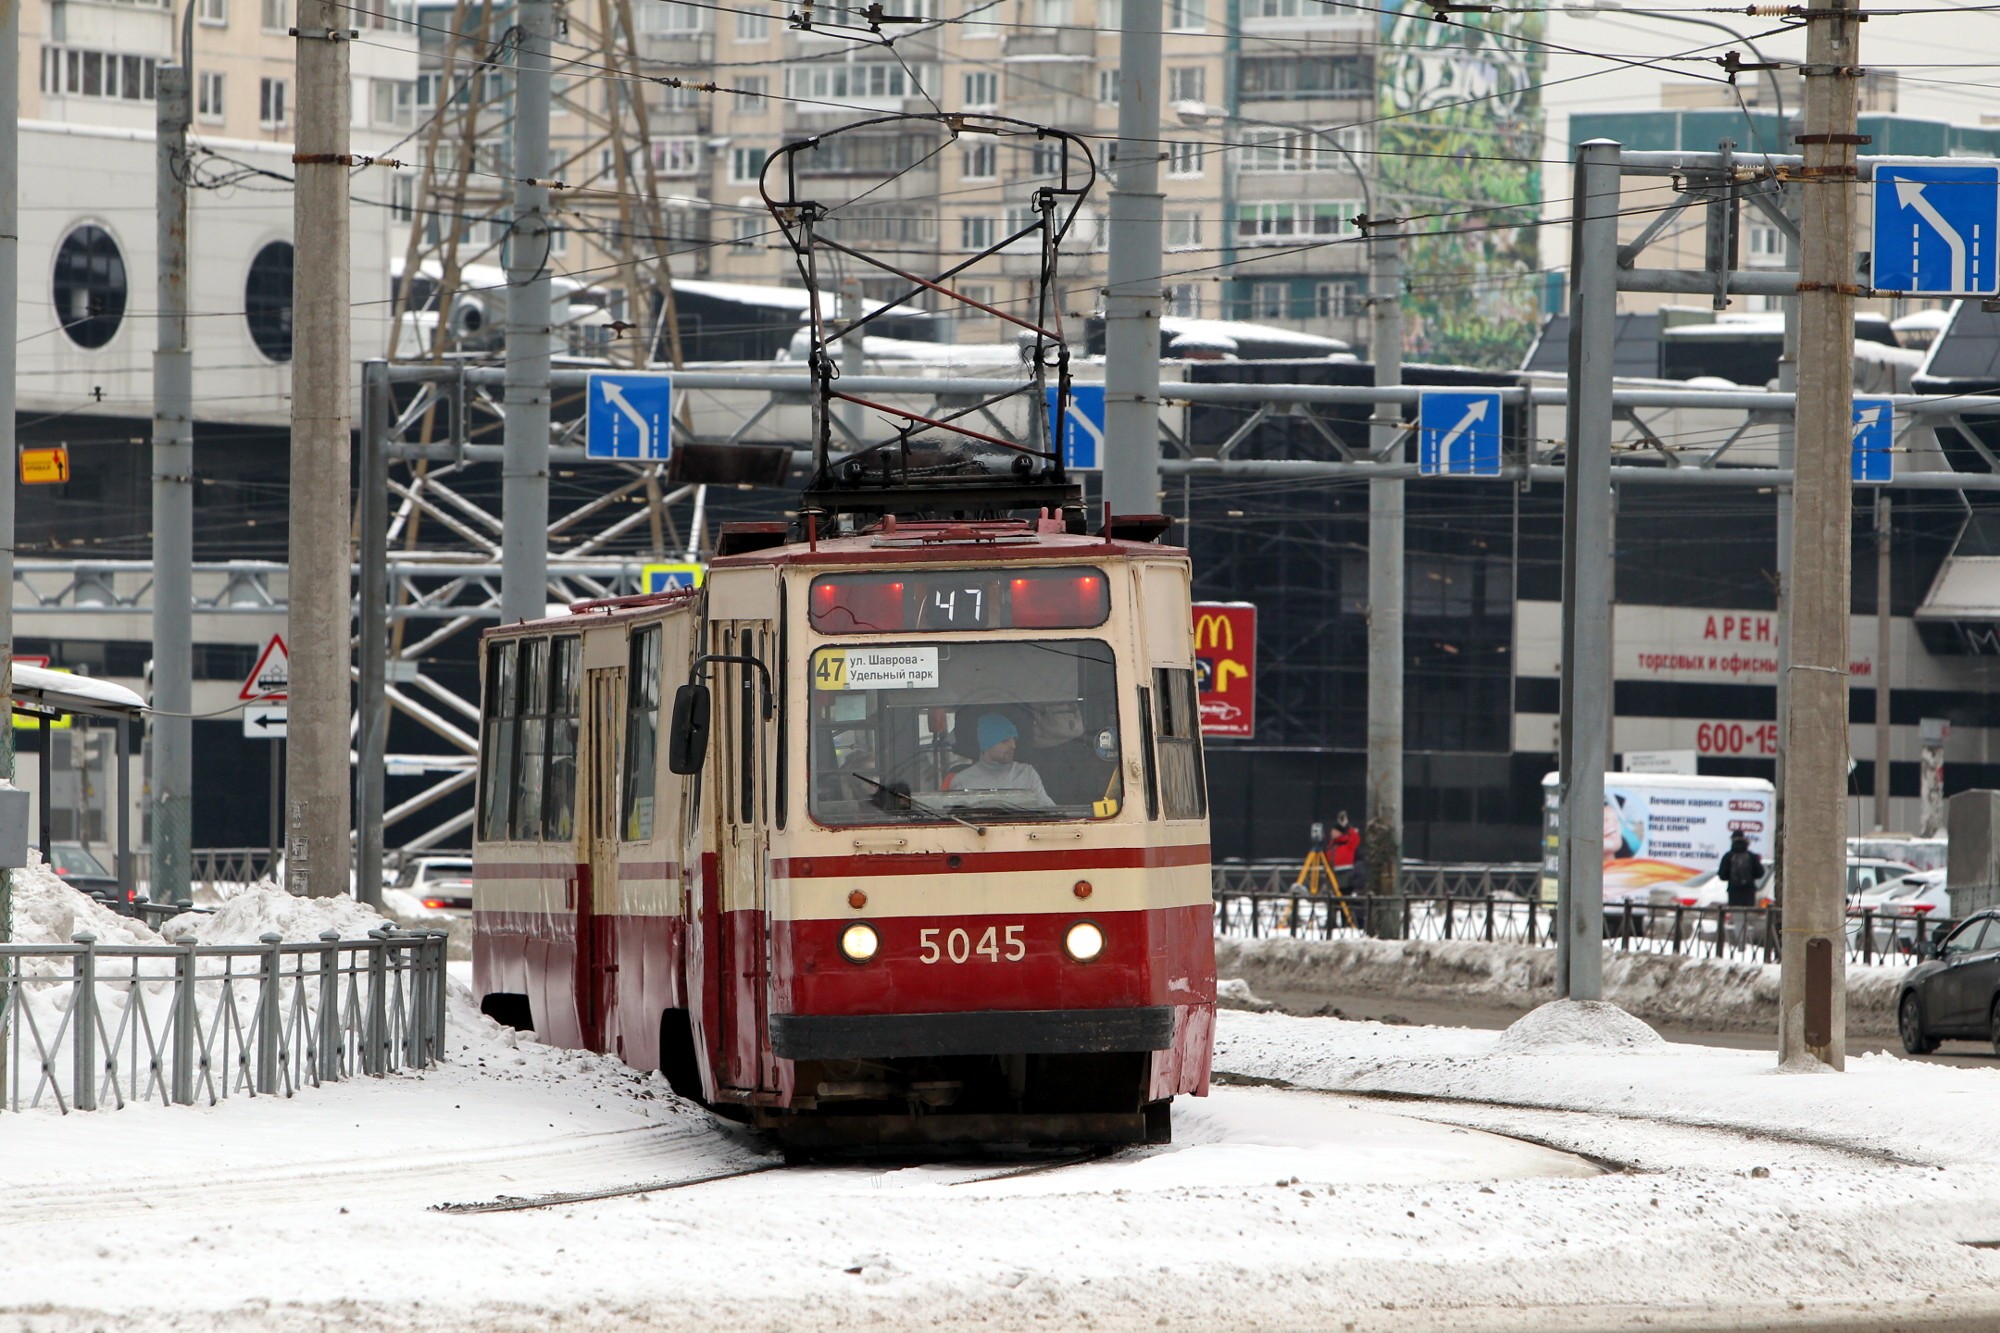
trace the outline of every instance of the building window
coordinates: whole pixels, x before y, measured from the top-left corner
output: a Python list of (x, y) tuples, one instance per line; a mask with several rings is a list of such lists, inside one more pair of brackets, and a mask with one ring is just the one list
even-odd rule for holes
[(218, 26), (226, 26), (228, 19), (228, 11), (227, 0), (199, 0), (197, 11), (198, 20), (205, 25)]
[(1038, 142), (1031, 147), (1030, 162), (1031, 173), (1037, 177), (1056, 177), (1062, 172), (1066, 150), (1060, 142), (1052, 143)]
[(1120, 83), (1120, 71), (1115, 68), (1099, 70), (1097, 76), (1097, 100), (1101, 103), (1109, 105), (1117, 105), (1119, 101)]
[(371, 117), (373, 125), (408, 129), (414, 122), (415, 88), (414, 82), (386, 79), (370, 79)]
[(734, 17), (734, 39), (740, 42), (760, 42), (766, 40), (769, 34), (769, 18), (766, 14), (745, 10), (738, 10)]
[(1168, 175), (1174, 177), (1199, 177), (1202, 173), (1203, 145), (1188, 141), (1174, 141), (1169, 144), (1168, 165)]
[(1202, 315), (1202, 299), (1199, 285), (1194, 283), (1178, 283), (1170, 287), (1168, 295), (1168, 314), (1184, 318), (1196, 318)]
[(1245, 132), (1245, 146), (1240, 161), (1240, 170), (1247, 173), (1297, 172), (1335, 170), (1345, 165), (1345, 160), (1329, 140), (1335, 132), (1309, 129), (1287, 130), (1260, 129)]
[(290, 242), (274, 241), (263, 246), (252, 261), (247, 274), (244, 297), (246, 322), (253, 342), (261, 353), (274, 362), (289, 362), (293, 353), (293, 288), (294, 248)]
[(764, 230), (762, 218), (754, 215), (738, 215), (733, 220), (732, 247), (739, 250), (752, 250), (756, 248)]
[(405, 173), (395, 173), (389, 177), (389, 204), (391, 217), (394, 221), (406, 223), (412, 220), (414, 213), (415, 189), (415, 176)]
[(77, 345), (89, 349), (105, 347), (120, 327), (128, 298), (128, 282), (122, 255), (111, 235), (101, 227), (86, 223), (73, 229), (61, 243), (55, 262), (52, 293), (56, 315), (65, 334)]
[(690, 176), (697, 171), (699, 159), (699, 139), (694, 136), (673, 136), (651, 143), (652, 166), (658, 173), (669, 176)]
[(292, 0), (260, 0), (260, 20), (263, 30), (282, 33), (291, 29)]
[(1355, 289), (1347, 283), (1322, 281), (1315, 284), (1314, 307), (1314, 316), (1323, 319), (1345, 318), (1358, 312), (1357, 308), (1361, 303), (1357, 301)]
[(768, 75), (741, 76), (735, 83), (740, 93), (735, 100), (733, 110), (741, 115), (760, 114), (765, 110), (765, 104), (768, 93)]
[(997, 147), (992, 141), (975, 142), (964, 150), (962, 156), (963, 176), (968, 179), (991, 179), (997, 177)]
[(1347, 229), (1347, 220), (1354, 206), (1350, 203), (1283, 201), (1279, 202), (1238, 204), (1236, 234), (1238, 243), (1247, 245), (1280, 244), (1337, 236)]
[(1373, 95), (1374, 67), (1368, 56), (1245, 57), (1239, 67), (1239, 90), (1245, 100), (1275, 100), (1338, 96)]
[(757, 181), (761, 176), (769, 154), (763, 147), (732, 148), (730, 160), (730, 180), (735, 183), (748, 183)]
[(999, 35), (999, 21), (1003, 16), (994, 12), (990, 0), (963, 0), (959, 6), (960, 16), (960, 30), (964, 40), (996, 39)]
[(661, 112), (668, 113), (693, 109), (701, 104), (703, 96), (698, 90), (685, 86), (664, 88), (660, 104)]
[(43, 93), (135, 101), (154, 100), (157, 62), (150, 57), (78, 50), (51, 46), (42, 48), (41, 87)]
[(1332, 12), (1319, 0), (1242, 0), (1241, 14), (1244, 20), (1290, 20), (1332, 18)]
[(1785, 261), (1786, 247), (1784, 233), (1774, 224), (1751, 222), (1746, 227), (1747, 250), (1746, 267), (1782, 267)]
[(1199, 249), (1202, 243), (1201, 214), (1196, 211), (1170, 211), (1165, 218), (1165, 245), (1168, 250), (1190, 250)]
[(960, 249), (967, 251), (980, 251), (991, 247), (996, 240), (994, 218), (982, 216), (968, 216), (960, 219), (961, 229)]
[(964, 103), (967, 108), (988, 108), (997, 106), (999, 99), (999, 79), (997, 73), (989, 72), (966, 73), (963, 78), (964, 92)]
[(219, 122), (224, 118), (224, 76), (222, 72), (208, 71), (198, 71), (197, 104), (197, 115), (204, 121)]
[(819, 64), (789, 67), (786, 71), (787, 94), (793, 97), (822, 101), (884, 102), (919, 96), (918, 88), (928, 82), (928, 67), (914, 66), (908, 71), (899, 62), (871, 61), (839, 65)]
[(1278, 282), (1271, 283), (1262, 282), (1252, 284), (1251, 288), (1249, 316), (1253, 319), (1284, 319), (1289, 317), (1290, 287), (1288, 283)]
[(1067, 27), (1073, 23), (1071, 0), (1029, 0), (1030, 24), (1044, 27)]
[(682, 35), (700, 32), (703, 27), (703, 10), (693, 5), (677, 3), (672, 0), (649, 0), (635, 7), (635, 16), (640, 33)]
[(1178, 66), (1168, 68), (1168, 101), (1175, 103), (1186, 102), (1205, 103), (1205, 66)]
[(259, 80), (259, 124), (266, 128), (279, 128), (288, 124), (289, 102), (289, 80), (280, 78), (264, 77)]
[(1169, 29), (1179, 31), (1198, 31), (1205, 28), (1207, 11), (1206, 0), (1169, 0), (1168, 11)]

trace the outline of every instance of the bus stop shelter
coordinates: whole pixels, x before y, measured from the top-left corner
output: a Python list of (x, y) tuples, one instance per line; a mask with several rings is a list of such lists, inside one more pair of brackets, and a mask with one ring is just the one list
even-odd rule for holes
[(11, 709), (14, 715), (36, 718), (41, 740), (38, 805), (39, 847), (46, 864), (51, 850), (52, 755), (49, 740), (51, 723), (66, 715), (112, 720), (116, 735), (116, 779), (117, 801), (116, 836), (116, 872), (121, 900), (128, 903), (134, 900), (136, 881), (130, 837), (130, 779), (131, 727), (146, 711), (145, 701), (133, 691), (106, 681), (17, 662), (12, 667)]

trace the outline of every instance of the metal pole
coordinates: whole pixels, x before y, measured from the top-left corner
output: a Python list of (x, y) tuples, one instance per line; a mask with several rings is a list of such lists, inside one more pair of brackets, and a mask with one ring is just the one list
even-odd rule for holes
[(1891, 667), (1893, 608), (1891, 579), (1892, 567), (1891, 539), (1892, 501), (1887, 492), (1877, 492), (1875, 509), (1875, 527), (1877, 564), (1876, 600), (1875, 723), (1874, 829), (1879, 832), (1887, 830), (1890, 822), (1891, 706)]
[(551, 0), (520, 0), (513, 125), (513, 225), (506, 245), (507, 305), (504, 429), (501, 622), (544, 617), (548, 604), (546, 530), (548, 518), (551, 330), (549, 188), (550, 48), (554, 24)]
[(361, 444), (358, 619), (359, 653), (359, 735), (356, 806), (357, 894), (361, 901), (380, 907), (383, 881), (386, 732), (388, 728), (386, 693), (387, 617), (389, 588), (387, 570), (387, 461), (384, 447), (389, 429), (390, 390), (384, 361), (372, 360), (364, 363)]
[[(1774, 763), (1776, 837), (1772, 843), (1776, 856), (1771, 878), (1773, 902), (1783, 911), (1786, 875), (1785, 839), (1786, 821), (1785, 789), (1791, 642), (1793, 487), (1789, 479), (1776, 487), (1776, 621), (1779, 667), (1775, 698), (1779, 741)], [(1779, 417), (1777, 436), (1778, 467), (1790, 477), (1796, 460), (1796, 391), (1798, 382), (1799, 302), (1796, 294), (1780, 298), (1784, 332), (1777, 377), (1778, 391), (1792, 395), (1792, 409)], [(1787, 267), (1797, 269), (1797, 243), (1787, 234), (1785, 241)]]
[(301, 896), (334, 896), (348, 893), (350, 854), (350, 415), (349, 53), (346, 35), (352, 14), (335, 0), (299, 0), (296, 61), (298, 94), (295, 169), (295, 344), (291, 456), (289, 644), (290, 656), (286, 833), (286, 889)]
[(1611, 358), (1615, 334), (1620, 165), (1620, 145), (1596, 139), (1579, 147), (1573, 192), (1572, 283), (1566, 434), (1563, 570), (1564, 609), (1561, 678), (1561, 870), (1557, 889), (1562, 943), (1558, 961), (1558, 993), (1570, 999), (1592, 1001), (1602, 998), (1602, 820), (1605, 760), (1610, 711), (1610, 457), (1613, 422)]
[(134, 860), (130, 834), (131, 793), (130, 787), (131, 721), (122, 717), (115, 720), (117, 776), (115, 786), (118, 804), (117, 823), (117, 868), (121, 897), (127, 903), (133, 901), (136, 890)]
[[(1403, 843), (1405, 524), (1405, 485), (1401, 479), (1371, 479), (1369, 484), (1367, 784), (1364, 856), (1369, 895), (1384, 897), (1397, 894)], [(1401, 385), (1403, 335), (1401, 310), (1402, 244), (1398, 228), (1383, 224), (1370, 230), (1371, 309), (1371, 358), (1377, 387)], [(1379, 463), (1401, 463), (1404, 454), (1401, 410), (1378, 404), (1371, 415), (1370, 451)], [(1398, 922), (1389, 913), (1370, 913), (1371, 933), (1394, 938)]]
[(153, 556), (152, 795), (150, 894), (156, 901), (173, 902), (189, 897), (193, 767), (192, 744), (192, 474), (194, 469), (192, 376), (187, 317), (189, 217), (186, 179), (188, 131), (192, 115), (189, 68), (162, 64), (156, 78), (156, 223), (158, 252), (156, 346), (154, 355), (152, 457)]
[(1163, 197), (1159, 191), (1161, 84), (1161, 0), (1124, 0), (1121, 19), (1118, 135), (1108, 209), (1105, 390), (1106, 425), (1103, 496), (1113, 513), (1157, 513), (1161, 508), (1159, 458), (1159, 316), (1163, 262), (1162, 221)]
[[(19, 214), (18, 161), (20, 1), (0, 5), (0, 336), (0, 415), (0, 590), (0, 682), (6, 700), (11, 700), (14, 633), (12, 596), (15, 550), (17, 305), (18, 225)], [(0, 944), (12, 941), (12, 873), (0, 868)], [(11, 780), (15, 773), (15, 745), (10, 714), (8, 727), (0, 728), (0, 778)], [(5, 1059), (0, 1058), (0, 1105), (6, 1102)], [(8, 1025), (0, 1021), (0, 1057), (7, 1049)]]
[(1780, 1058), (1845, 1067), (1844, 922), (1850, 570), (1854, 251), (1853, 200), (1856, 178), (1856, 85), (1859, 21), (1849, 0), (1831, 0), (1803, 12), (1808, 30), (1803, 168), (1801, 175), (1800, 349), (1794, 499), (1784, 849), (1788, 885), (1782, 919)]
[[(842, 338), (841, 373), (843, 379), (857, 379), (866, 373), (864, 333), (857, 330)], [(841, 280), (843, 319), (851, 325), (862, 317), (863, 311), (859, 278), (849, 275)], [(844, 422), (857, 441), (867, 419), (866, 410), (857, 403), (846, 402), (842, 404)]]

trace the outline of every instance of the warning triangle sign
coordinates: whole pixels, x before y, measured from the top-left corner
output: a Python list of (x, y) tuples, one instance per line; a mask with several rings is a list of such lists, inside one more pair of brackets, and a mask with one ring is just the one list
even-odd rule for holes
[(281, 635), (274, 634), (264, 647), (251, 673), (242, 686), (239, 697), (245, 701), (258, 700), (269, 702), (288, 699), (289, 685), (289, 655), (287, 647)]

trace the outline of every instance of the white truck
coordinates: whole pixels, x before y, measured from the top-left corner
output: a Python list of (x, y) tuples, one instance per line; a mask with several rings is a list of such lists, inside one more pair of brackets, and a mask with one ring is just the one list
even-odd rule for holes
[[(1772, 783), (1764, 779), (1662, 774), (1606, 773), (1602, 817), (1603, 890), (1606, 903), (1623, 903), (1629, 896), (1643, 902), (1653, 887), (1678, 884), (1716, 869), (1736, 832), (1745, 833), (1751, 850), (1772, 865), (1776, 824), (1776, 794)], [(1559, 843), (1558, 774), (1550, 773), (1543, 778), (1544, 816), (1542, 899), (1555, 902)]]

